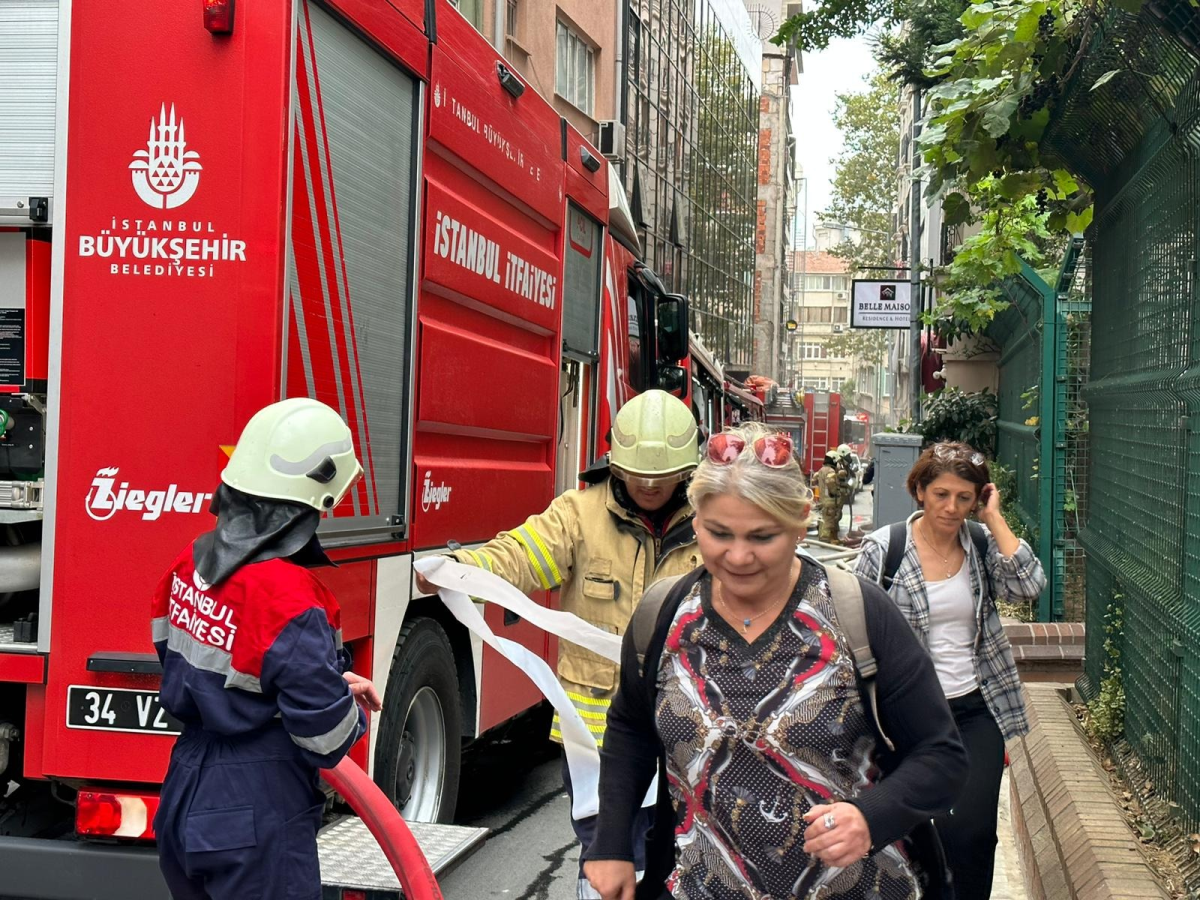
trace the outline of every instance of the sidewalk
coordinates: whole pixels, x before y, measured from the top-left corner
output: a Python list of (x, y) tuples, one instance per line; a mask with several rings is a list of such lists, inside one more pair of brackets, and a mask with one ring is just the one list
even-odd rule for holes
[(1011, 813), (1009, 770), (1006, 768), (1001, 782), (998, 825), (998, 842), (991, 900), (1029, 900), (1024, 884), (1024, 878), (1012, 824)]

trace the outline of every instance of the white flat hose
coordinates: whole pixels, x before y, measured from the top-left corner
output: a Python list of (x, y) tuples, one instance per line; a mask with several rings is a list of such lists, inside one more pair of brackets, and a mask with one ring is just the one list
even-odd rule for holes
[[(415, 561), (414, 568), (438, 589), (439, 596), (456, 620), (527, 675), (537, 686), (559, 714), (561, 732), (573, 789), (572, 817), (580, 819), (598, 814), (599, 750), (595, 740), (546, 661), (518, 643), (495, 635), (472, 599), (496, 604), (548, 633), (583, 647), (619, 665), (622, 638), (601, 630), (573, 614), (549, 609), (538, 604), (499, 577), (479, 568), (462, 564), (443, 556), (432, 556)], [(657, 778), (651, 786), (643, 805), (653, 805), (657, 795)]]

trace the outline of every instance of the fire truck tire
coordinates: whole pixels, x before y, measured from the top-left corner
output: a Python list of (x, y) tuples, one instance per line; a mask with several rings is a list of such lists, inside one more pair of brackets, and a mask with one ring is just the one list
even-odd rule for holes
[(375, 781), (398, 809), (405, 821), (449, 823), (453, 820), (459, 784), (461, 757), (461, 700), (455, 662), (450, 642), (440, 623), (431, 618), (417, 617), (405, 623), (399, 635), (385, 694), (376, 748)]

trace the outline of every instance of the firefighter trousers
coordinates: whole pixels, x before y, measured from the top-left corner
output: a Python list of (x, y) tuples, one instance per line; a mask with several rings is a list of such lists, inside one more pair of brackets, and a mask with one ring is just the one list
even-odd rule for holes
[[(591, 885), (583, 873), (583, 855), (594, 839), (598, 817), (592, 816), (577, 820), (572, 817), (572, 825), (580, 845), (580, 858), (578, 866), (577, 900), (595, 900), (601, 896)], [(644, 807), (634, 816), (632, 840), (635, 858), (635, 870), (639, 879), (645, 869), (645, 847), (647, 835), (654, 821), (654, 809)], [(573, 788), (565, 752), (562, 755), (561, 769), (564, 786), (569, 798), (573, 798)]]
[(230, 738), (188, 726), (173, 749), (155, 821), (161, 870), (174, 900), (264, 900), (287, 897), (291, 900), (320, 900), (321, 886), (316, 837), (322, 818), (325, 797), (318, 788), (318, 770), (301, 761), (293, 742), (280, 726)]

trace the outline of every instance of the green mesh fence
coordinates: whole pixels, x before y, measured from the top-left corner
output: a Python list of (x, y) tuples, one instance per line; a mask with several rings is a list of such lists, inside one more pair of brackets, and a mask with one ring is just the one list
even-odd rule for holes
[[(1087, 660), (1080, 688), (1093, 697), (1105, 675), (1106, 612), (1113, 606), (1123, 611), (1123, 633), (1117, 636), (1125, 697), (1125, 736), (1154, 799), (1174, 805), (1185, 832), (1200, 831), (1200, 351), (1195, 319), (1200, 310), (1197, 288), (1197, 186), (1200, 181), (1200, 60), (1180, 39), (1180, 28), (1195, 21), (1188, 4), (1150, 0), (1138, 16), (1110, 9), (1097, 24), (1088, 53), (1057, 110), (1045, 150), (1087, 178), (1097, 192), (1097, 216), (1088, 237), (1092, 256), (1085, 282), (1091, 281), (1090, 377), (1078, 396), (1086, 404), (1089, 429), (1081, 451), (1087, 454), (1086, 497), (1077, 514), (1077, 545), (1086, 551)], [(1099, 88), (1092, 89), (1103, 73), (1119, 73)]]
[[(1054, 291), (1030, 268), (1022, 263), (1022, 272), (1004, 283), (1001, 288), (1010, 305), (997, 316), (986, 334), (1000, 349), (996, 461), (1015, 473), (1017, 511), (1027, 531), (1026, 537), (1050, 572), (1053, 516), (1050, 504), (1048, 476), (1043, 478), (1043, 462), (1052, 458), (1047, 449), (1041, 422), (1049, 420), (1052, 397), (1043, 391), (1043, 383), (1053, 383), (1053, 376), (1046, 380), (1047, 348), (1053, 346), (1053, 329), (1046, 328), (1045, 315), (1054, 313)], [(1053, 588), (1052, 581), (1044, 593), (1037, 611), (1040, 619), (1047, 620), (1051, 617)], [(1049, 345), (1044, 338), (1048, 330), (1051, 336)]]
[(1029, 542), (1036, 549), (1040, 540), (1043, 507), (1039, 481), (1041, 448), (1038, 422), (1040, 415), (1040, 386), (1042, 379), (1043, 351), (1041, 323), (1044, 305), (1052, 295), (1051, 290), (1038, 275), (1026, 266), (1021, 275), (1010, 279), (1001, 286), (1010, 306), (998, 314), (988, 331), (988, 336), (1000, 348), (997, 435), (997, 461), (1016, 474), (1016, 507), (1028, 533)]
[(1053, 386), (1053, 441), (1052, 464), (1046, 467), (1046, 476), (1052, 478), (1050, 508), (1055, 521), (1051, 541), (1052, 566), (1049, 572), (1054, 619), (1079, 623), (1086, 619), (1086, 555), (1079, 539), (1081, 524), (1086, 513), (1090, 441), (1090, 420), (1084, 392), (1090, 375), (1091, 333), (1091, 258), (1079, 237), (1069, 244), (1056, 287), (1054, 334), (1054, 370), (1051, 378), (1043, 381)]

